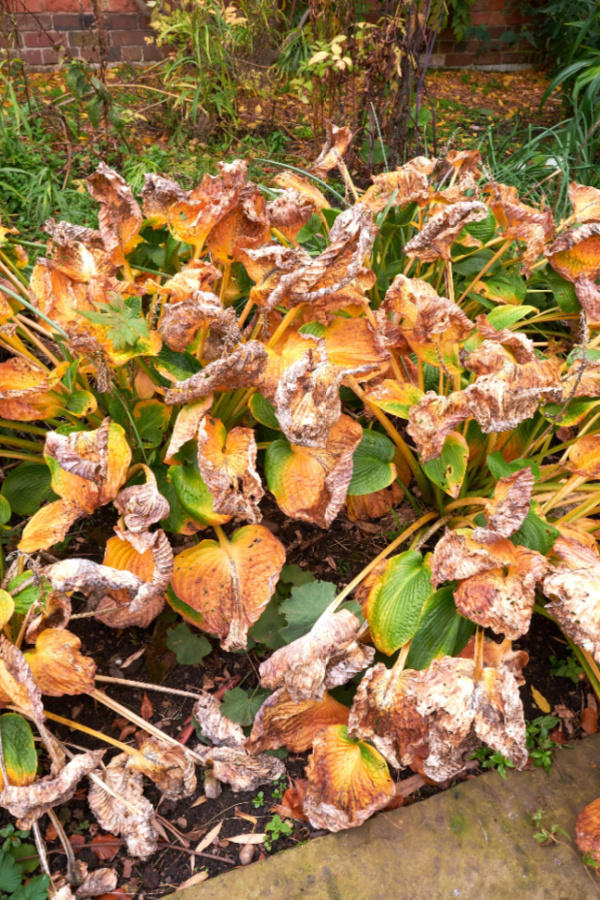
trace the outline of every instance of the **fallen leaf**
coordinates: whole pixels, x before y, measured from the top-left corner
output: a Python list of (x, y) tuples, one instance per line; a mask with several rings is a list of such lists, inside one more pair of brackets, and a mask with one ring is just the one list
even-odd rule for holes
[(250, 814), (246, 813), (242, 811), (236, 807), (235, 813), (235, 817), (244, 819), (244, 820), (248, 821), (254, 825), (258, 824), (258, 819), (254, 816)]
[(92, 852), (96, 855), (99, 860), (108, 861), (113, 859), (117, 854), (125, 842), (111, 833), (106, 834), (101, 834), (92, 839), (91, 844)]
[(247, 845), (248, 844), (260, 844), (264, 843), (267, 834), (255, 833), (249, 833), (226, 838), (227, 840), (234, 843)]
[(532, 696), (535, 703), (541, 711), (545, 714), (550, 714), (551, 710), (550, 705), (544, 696), (532, 685), (530, 687)]
[(199, 806), (206, 802), (207, 798), (205, 795), (202, 795), (196, 799), (190, 806), (189, 809), (191, 809)]
[(219, 834), (223, 825), (223, 821), (222, 821), (213, 827), (194, 849), (194, 853), (199, 853), (206, 849), (213, 841)]
[(147, 721), (151, 721), (154, 715), (154, 707), (146, 692), (144, 692), (140, 710), (142, 718)]
[(200, 883), (206, 881), (209, 877), (209, 871), (203, 870), (180, 884), (178, 890), (183, 889)]
[(598, 732), (598, 712), (590, 707), (585, 707), (581, 715), (581, 724), (582, 728), (586, 734), (591, 735)]

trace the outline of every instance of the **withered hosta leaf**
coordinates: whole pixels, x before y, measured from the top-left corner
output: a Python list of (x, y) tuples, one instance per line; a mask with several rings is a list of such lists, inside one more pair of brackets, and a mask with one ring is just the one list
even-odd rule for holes
[(350, 146), (353, 136), (353, 134), (348, 127), (340, 127), (330, 122), (326, 122), (326, 141), (322, 148), (321, 152), (313, 166), (314, 175), (323, 179), (327, 177), (329, 171), (337, 166)]
[(298, 446), (325, 448), (333, 426), (339, 421), (342, 411), (339, 389), (346, 374), (356, 374), (357, 369), (344, 369), (329, 362), (324, 341), (319, 341), (316, 350), (309, 348), (300, 359), (292, 363), (279, 380), (274, 398), (276, 414), (282, 430), (290, 442)]
[(198, 430), (198, 447), (197, 456), (199, 470), (214, 499), (214, 511), (220, 514), (229, 515), (255, 523), (260, 521), (262, 517), (258, 504), (264, 495), (261, 479), (256, 469), (257, 450), (254, 430), (239, 426), (234, 428), (228, 433), (222, 421), (206, 415), (201, 421)]
[(285, 767), (282, 761), (274, 757), (264, 754), (252, 754), (243, 748), (226, 746), (214, 747), (207, 747), (199, 744), (194, 752), (202, 758), (210, 773), (218, 781), (229, 784), (233, 792), (252, 791), (261, 785), (271, 783), (285, 774)]
[(171, 205), (168, 212), (168, 226), (177, 239), (198, 246), (202, 246), (212, 228), (234, 208), (247, 179), (247, 164), (241, 160), (235, 160), (231, 163), (217, 162), (218, 176), (205, 175), (199, 186), (188, 193), (186, 197)]
[(240, 649), (246, 646), (248, 629), (257, 621), (274, 592), (285, 558), (285, 548), (269, 530), (259, 525), (250, 525), (235, 531), (229, 539), (220, 533), (220, 541), (206, 540), (191, 548), (183, 551), (175, 557), (172, 587), (177, 596), (203, 616), (203, 629), (220, 637), (224, 650)]
[(84, 693), (91, 693), (95, 688), (96, 665), (93, 659), (85, 656), (80, 652), (81, 642), (78, 637), (65, 629), (47, 628), (37, 638), (34, 649), (25, 653), (25, 658), (31, 669), (36, 683), (44, 695), (56, 697)]
[(488, 546), (494, 551), (495, 564), (493, 568), (476, 574), (460, 582), (453, 595), (459, 612), (473, 621), (511, 639), (516, 639), (528, 632), (535, 599), (535, 588), (547, 571), (548, 565), (546, 558), (537, 552), (503, 541)]
[(53, 242), (59, 246), (66, 248), (74, 243), (80, 243), (91, 249), (103, 249), (103, 243), (101, 235), (98, 230), (77, 225), (64, 221), (57, 221), (50, 217), (44, 224), (43, 231), (49, 235)]
[(268, 485), (282, 511), (292, 518), (314, 523), (324, 528), (328, 527), (342, 508), (352, 476), (354, 451), (362, 439), (362, 428), (356, 421), (343, 414), (331, 429), (324, 448), (312, 447), (302, 447), (282, 441), (275, 441), (269, 448), (266, 461), (266, 470)]
[(573, 208), (573, 216), (575, 220), (581, 223), (596, 222), (600, 222), (600, 190), (592, 187), (580, 184), (576, 182), (571, 182), (569, 186), (569, 198)]
[(213, 286), (221, 277), (221, 272), (214, 266), (202, 259), (192, 259), (178, 272), (161, 285), (156, 284), (157, 293), (169, 295), (170, 305), (176, 305), (186, 300), (191, 299), (196, 292), (207, 293), (213, 295)]
[(232, 747), (241, 747), (245, 739), (242, 727), (226, 717), (221, 713), (221, 702), (206, 691), (202, 691), (193, 708), (193, 716), (200, 725), (203, 736), (215, 746)]
[(44, 576), (48, 578), (54, 590), (65, 592), (80, 591), (87, 596), (93, 595), (100, 596), (107, 590), (127, 590), (133, 598), (137, 593), (143, 581), (137, 576), (128, 571), (121, 571), (105, 565), (101, 565), (87, 559), (71, 558), (52, 564), (43, 570)]
[(37, 421), (57, 414), (61, 407), (61, 399), (57, 396), (52, 396), (50, 392), (58, 383), (65, 373), (62, 367), (58, 367), (54, 372), (48, 373), (25, 358), (15, 357), (0, 363), (0, 417), (17, 421)]
[(598, 328), (600, 325), (600, 292), (595, 284), (586, 274), (581, 274), (575, 280), (575, 290), (576, 296), (584, 311), (586, 320), (589, 327)]
[(151, 224), (156, 227), (168, 224), (169, 210), (172, 205), (179, 201), (184, 201), (188, 195), (175, 181), (167, 177), (147, 172), (144, 177), (144, 185), (141, 192), (143, 213), (145, 218), (150, 220)]
[(105, 751), (101, 750), (79, 754), (62, 768), (58, 774), (46, 776), (27, 786), (6, 786), (0, 794), (0, 804), (18, 819), (17, 824), (20, 829), (28, 829), (50, 809), (67, 803), (74, 794), (81, 779), (97, 768)]
[(0, 707), (12, 704), (26, 712), (37, 722), (42, 722), (44, 718), (44, 712), (40, 689), (36, 683), (30, 668), (22, 652), (3, 635), (0, 635)]
[[(151, 534), (147, 533), (141, 536), (153, 538), (152, 543), (145, 541), (138, 545), (139, 536), (129, 532), (118, 533), (118, 537), (108, 540), (105, 558), (105, 563), (110, 562), (115, 569), (122, 569), (144, 578), (133, 598), (128, 590), (119, 590), (108, 588), (100, 600), (96, 609), (98, 620), (110, 627), (119, 628), (131, 626), (145, 627), (162, 612), (165, 602), (165, 593), (173, 571), (174, 557), (170, 543), (162, 529)], [(114, 610), (115, 602), (120, 608)]]
[(600, 864), (600, 799), (596, 799), (585, 807), (578, 816), (575, 824), (576, 832), (576, 840), (577, 846), (581, 853), (590, 855), (597, 864)]
[(443, 537), (438, 541), (430, 561), (432, 584), (438, 585), (446, 581), (461, 580), (465, 579), (503, 564), (503, 558), (513, 545), (507, 539), (491, 544), (480, 544), (473, 540), (472, 533), (461, 533), (447, 528)]
[(331, 206), (320, 190), (315, 186), (314, 182), (290, 170), (285, 170), (274, 177), (274, 183), (279, 187), (285, 189), (292, 189), (296, 190), (311, 201), (316, 212)]
[(458, 150), (452, 149), (447, 153), (442, 162), (440, 173), (441, 178), (453, 173), (460, 174), (467, 173), (472, 173), (476, 179), (481, 177), (478, 167), (481, 163), (481, 155), (479, 150)]
[(432, 262), (439, 258), (450, 260), (450, 247), (459, 234), (468, 223), (484, 220), (487, 216), (488, 210), (484, 203), (474, 200), (466, 200), (445, 207), (428, 221), (419, 234), (412, 238), (404, 247), (404, 253), (411, 258), (415, 257), (424, 262)]
[(142, 468), (146, 478), (146, 483), (121, 490), (115, 499), (114, 504), (119, 513), (123, 517), (126, 527), (136, 535), (148, 530), (151, 526), (168, 517), (170, 509), (168, 502), (158, 490), (156, 479), (151, 469), (143, 464)]
[(551, 401), (558, 402), (562, 396), (562, 388), (558, 380), (553, 377), (554, 373), (548, 372), (548, 378), (539, 378), (537, 373), (531, 372), (532, 385), (528, 384), (529, 379), (526, 373), (512, 382), (493, 375), (485, 375), (479, 378), (464, 391), (470, 412), (481, 428), (484, 434), (497, 433), (511, 430), (517, 427), (521, 422), (534, 416), (541, 401)]
[(25, 640), (29, 643), (34, 643), (41, 632), (49, 628), (58, 629), (63, 629), (67, 627), (72, 611), (69, 595), (55, 591), (51, 591), (44, 598), (42, 603), (34, 604), (31, 618), (27, 627)]
[(547, 605), (547, 609), (556, 620), (563, 631), (574, 641), (593, 655), (596, 661), (600, 661), (600, 560), (594, 550), (573, 539), (558, 538), (553, 549), (565, 562), (551, 569), (549, 574), (544, 578), (542, 585), (544, 594), (553, 601)]
[(154, 809), (143, 793), (143, 775), (128, 764), (131, 758), (127, 753), (122, 753), (113, 758), (105, 768), (102, 779), (112, 791), (127, 801), (127, 805), (106, 791), (96, 782), (91, 782), (88, 794), (89, 806), (102, 829), (112, 834), (119, 835), (126, 841), (128, 854), (141, 859), (146, 859), (156, 851), (158, 836), (154, 826)]
[(379, 663), (363, 675), (352, 705), (348, 722), (348, 732), (351, 737), (371, 741), (388, 762), (397, 769), (409, 765), (414, 759), (417, 749), (424, 746), (427, 740), (427, 726), (410, 699), (406, 695), (406, 687), (409, 681), (416, 673), (411, 670), (395, 672), (393, 668), (388, 669), (383, 663)]
[(407, 338), (411, 343), (411, 338), (418, 343), (431, 343), (431, 337), (446, 333), (449, 340), (460, 341), (467, 337), (475, 327), (457, 304), (441, 295), (427, 282), (417, 278), (409, 278), (399, 273), (386, 293), (382, 308), (392, 316), (392, 321), (396, 323), (402, 320), (402, 328), (407, 334)]
[[(163, 307), (162, 313), (158, 328), (167, 346), (178, 352), (183, 352), (194, 339), (201, 328), (225, 317), (225, 312), (218, 297), (214, 293), (195, 290), (192, 296), (177, 303), (167, 304)], [(239, 342), (240, 337), (238, 328), (236, 336)]]
[(88, 191), (95, 200), (100, 203), (99, 218), (99, 228), (105, 248), (115, 266), (123, 265), (125, 258), (135, 247), (139, 239), (139, 231), (143, 221), (143, 216), (130, 188), (122, 177), (104, 163), (100, 163), (95, 173), (87, 178)]
[[(500, 644), (492, 640), (484, 639), (483, 662), (485, 666), (508, 669), (514, 676), (520, 687), (526, 683), (523, 674), (523, 668), (529, 663), (529, 656), (524, 650), (512, 650), (512, 641), (506, 637)], [(473, 659), (475, 648), (475, 635), (473, 635), (461, 652), (456, 656), (467, 659)]]
[(266, 242), (270, 234), (266, 202), (256, 185), (248, 184), (240, 193), (238, 201), (233, 209), (215, 225), (208, 235), (207, 243), (213, 259), (224, 265), (231, 265), (238, 255), (245, 250), (259, 247)]
[(303, 802), (303, 810), (313, 827), (337, 831), (360, 825), (376, 811), (388, 805), (395, 796), (395, 786), (384, 759), (377, 750), (365, 743), (349, 738), (345, 725), (330, 726), (316, 736), (306, 771), (308, 783)]
[(296, 702), (285, 689), (280, 688), (267, 698), (256, 715), (250, 736), (245, 743), (245, 747), (253, 753), (284, 747), (295, 753), (301, 753), (310, 749), (317, 734), (324, 729), (332, 725), (347, 724), (349, 711), (347, 707), (337, 701), (326, 692), (321, 700), (314, 699)]
[(584, 435), (575, 441), (569, 449), (569, 453), (567, 467), (571, 473), (584, 477), (594, 479), (600, 478), (600, 435)]
[(310, 198), (293, 188), (288, 188), (267, 205), (268, 216), (271, 227), (277, 229), (290, 243), (295, 243), (298, 232), (309, 220), (315, 210), (314, 203)]
[(19, 550), (26, 553), (32, 553), (38, 550), (48, 549), (65, 538), (70, 528), (76, 520), (87, 515), (86, 511), (77, 503), (66, 500), (58, 500), (40, 508), (28, 522), (23, 530), (21, 539), (18, 545)]
[(435, 166), (435, 160), (431, 160), (424, 157), (416, 157), (394, 171), (380, 174), (373, 177), (373, 184), (361, 198), (361, 202), (374, 212), (382, 212), (393, 198), (393, 206), (403, 207), (412, 202), (423, 203), (427, 200), (429, 192), (429, 178)]
[(600, 223), (594, 222), (563, 232), (545, 253), (552, 267), (567, 280), (574, 282), (579, 276), (585, 275), (594, 282), (600, 275)]
[(116, 870), (108, 868), (98, 868), (88, 874), (87, 871), (83, 881), (76, 891), (76, 896), (81, 897), (100, 897), (105, 894), (113, 892), (117, 886), (118, 878)]
[(493, 543), (503, 538), (511, 536), (520, 528), (528, 514), (534, 482), (533, 470), (529, 466), (505, 478), (500, 478), (496, 485), (492, 499), (484, 506), (484, 512), (487, 522), (486, 526), (476, 528), (473, 533), (473, 539), (481, 543)]
[(487, 315), (483, 314), (476, 317), (477, 332), (485, 339), (509, 347), (511, 350), (517, 363), (522, 364), (530, 362), (534, 362), (538, 359), (533, 341), (525, 335), (521, 333), (512, 331), (508, 328), (497, 330), (489, 321)]
[(140, 755), (131, 756), (128, 761), (128, 768), (141, 773), (151, 779), (165, 796), (172, 800), (179, 800), (192, 795), (196, 789), (197, 783), (194, 761), (187, 752), (184, 746), (176, 747), (154, 737), (148, 737), (139, 747)]
[(463, 770), (470, 756), (480, 741), (510, 759), (517, 768), (523, 768), (528, 760), (524, 715), (516, 679), (508, 669), (484, 667), (479, 678), (475, 680), (475, 664), (473, 660), (446, 657), (433, 661), (428, 669), (421, 672), (407, 683), (407, 696), (427, 723), (429, 754), (423, 765), (423, 773), (435, 781), (446, 781)]
[(492, 198), (489, 205), (497, 221), (504, 231), (505, 237), (526, 242), (526, 248), (522, 259), (524, 272), (528, 277), (532, 266), (544, 251), (544, 243), (553, 237), (556, 228), (550, 208), (541, 211), (519, 201), (516, 187), (495, 183), (488, 186), (492, 193)]
[(213, 401), (213, 395), (211, 394), (207, 397), (193, 402), (181, 408), (177, 415), (169, 443), (164, 458), (165, 463), (170, 464), (174, 462), (174, 457), (185, 443), (197, 437), (198, 427), (203, 417), (211, 408)]
[(257, 249), (250, 249), (239, 254), (241, 261), (249, 276), (255, 283), (250, 292), (250, 299), (261, 309), (270, 310), (278, 303), (278, 294), (272, 302), (272, 296), (278, 287), (283, 277), (287, 275), (293, 277), (294, 273), (311, 264), (311, 256), (301, 247), (285, 247), (277, 243), (271, 243)]
[(261, 684), (268, 689), (286, 688), (293, 701), (322, 700), (326, 690), (347, 683), (353, 676), (367, 667), (373, 660), (375, 650), (356, 641), (356, 634), (360, 626), (358, 618), (346, 609), (336, 613), (324, 613), (308, 633), (274, 652), (272, 656), (259, 665)]
[(420, 401), (411, 407), (409, 414), (409, 423), (406, 430), (416, 443), (422, 463), (439, 457), (443, 449), (446, 437), (452, 432), (455, 426), (465, 421), (471, 414), (467, 398), (464, 391), (456, 392), (447, 397), (438, 395), (432, 391), (428, 391)]
[(215, 391), (221, 390), (230, 391), (238, 388), (258, 385), (265, 369), (268, 357), (267, 351), (259, 341), (250, 341), (239, 347), (226, 358), (213, 361), (202, 370), (184, 381), (178, 382), (166, 392), (165, 401), (168, 405), (187, 402), (206, 397)]

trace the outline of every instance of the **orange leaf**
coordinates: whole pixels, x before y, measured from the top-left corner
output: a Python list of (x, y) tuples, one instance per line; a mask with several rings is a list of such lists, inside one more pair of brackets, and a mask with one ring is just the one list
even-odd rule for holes
[(146, 692), (144, 692), (140, 710), (142, 718), (147, 721), (151, 721), (154, 715), (154, 707)]
[(124, 844), (122, 839), (111, 834), (100, 834), (93, 838), (91, 842), (91, 848), (93, 852), (99, 860), (107, 861), (114, 858)]
[(581, 715), (581, 725), (586, 734), (591, 735), (598, 732), (598, 711), (590, 707), (585, 707)]

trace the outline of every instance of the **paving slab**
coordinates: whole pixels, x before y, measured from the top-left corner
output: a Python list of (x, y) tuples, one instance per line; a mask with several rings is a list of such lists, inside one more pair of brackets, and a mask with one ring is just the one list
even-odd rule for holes
[(172, 895), (172, 900), (456, 900), (518, 900), (588, 900), (600, 897), (600, 877), (587, 873), (578, 854), (564, 846), (540, 846), (535, 840), (531, 814), (542, 807), (545, 825), (559, 824), (574, 838), (574, 821), (583, 807), (600, 796), (600, 734), (556, 752), (549, 776), (541, 769), (509, 774), (506, 781), (493, 771), (409, 807), (377, 815), (361, 827), (320, 838), (257, 863), (233, 871)]

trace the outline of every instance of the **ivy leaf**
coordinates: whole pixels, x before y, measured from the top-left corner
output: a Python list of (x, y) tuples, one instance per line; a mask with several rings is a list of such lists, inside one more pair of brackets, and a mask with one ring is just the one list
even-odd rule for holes
[(112, 303), (95, 302), (98, 312), (79, 312), (86, 318), (93, 323), (107, 328), (107, 336), (112, 343), (115, 350), (124, 350), (128, 348), (135, 348), (139, 340), (149, 338), (149, 327), (143, 316), (141, 297), (135, 297), (124, 298), (118, 294), (112, 294)]
[(220, 712), (232, 721), (237, 723), (244, 727), (252, 725), (256, 714), (267, 697), (272, 692), (262, 689), (258, 689), (250, 694), (239, 686), (226, 691), (220, 708)]
[(186, 623), (180, 623), (167, 631), (166, 644), (167, 648), (174, 652), (178, 663), (184, 665), (192, 665), (201, 663), (206, 656), (212, 651), (212, 647), (207, 638), (203, 635), (194, 634)]

